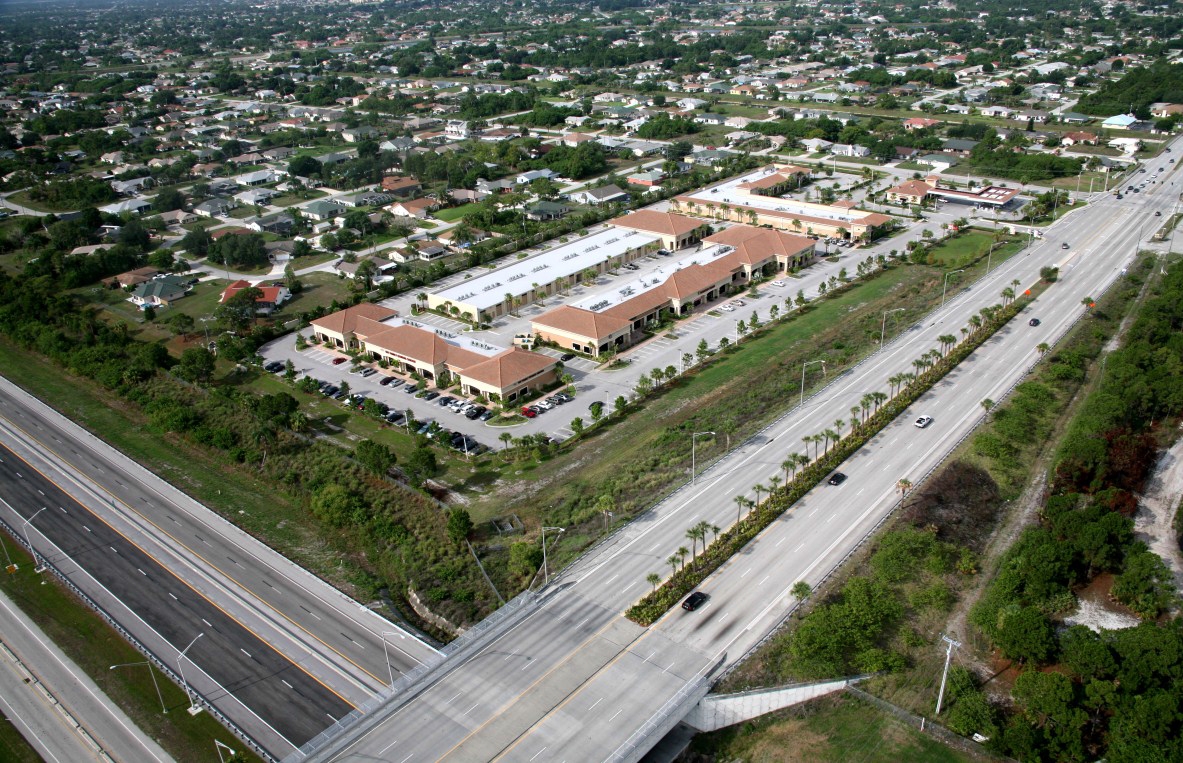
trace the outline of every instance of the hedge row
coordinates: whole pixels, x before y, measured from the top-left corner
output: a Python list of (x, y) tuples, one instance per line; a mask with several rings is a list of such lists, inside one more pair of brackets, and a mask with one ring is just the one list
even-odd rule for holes
[(1019, 299), (1004, 307), (989, 321), (959, 344), (869, 417), (855, 430), (820, 458), (802, 470), (796, 477), (774, 492), (756, 510), (721, 534), (706, 550), (626, 611), (626, 617), (643, 626), (651, 625), (712, 573), (739, 551), (836, 468), (891, 422), (1029, 304), (1030, 299)]

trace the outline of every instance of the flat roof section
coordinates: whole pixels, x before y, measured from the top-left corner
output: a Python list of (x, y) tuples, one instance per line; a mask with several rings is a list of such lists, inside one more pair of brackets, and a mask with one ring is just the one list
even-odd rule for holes
[(729, 245), (710, 245), (689, 253), (666, 265), (663, 265), (645, 276), (617, 282), (612, 290), (604, 291), (573, 303), (572, 306), (595, 312), (603, 312), (655, 289), (663, 289), (668, 280), (677, 272), (693, 265), (710, 266), (724, 256), (734, 251), (734, 247)]
[(993, 206), (1003, 206), (1021, 193), (1019, 189), (1007, 188), (996, 186), (988, 186), (974, 191), (967, 191), (935, 187), (929, 193), (943, 198)]
[(679, 198), (694, 200), (706, 204), (726, 204), (736, 207), (745, 207), (784, 213), (817, 220), (830, 220), (835, 222), (856, 223), (862, 222), (869, 212), (857, 210), (845, 210), (831, 206), (811, 203), (804, 203), (791, 199), (753, 194), (737, 186), (756, 182), (767, 176), (775, 173), (764, 170), (757, 171), (732, 179), (718, 185), (683, 195)]
[(438, 292), (434, 296), (441, 300), (470, 305), (481, 310), (503, 303), (507, 293), (517, 297), (533, 291), (533, 284), (549, 284), (560, 278), (575, 275), (625, 253), (660, 240), (659, 236), (633, 231), (627, 231), (612, 228), (546, 251), (467, 280)]

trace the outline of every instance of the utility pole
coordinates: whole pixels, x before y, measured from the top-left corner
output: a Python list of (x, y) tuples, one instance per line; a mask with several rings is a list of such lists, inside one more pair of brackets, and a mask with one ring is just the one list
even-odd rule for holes
[(948, 672), (953, 649), (961, 646), (960, 642), (954, 640), (946, 635), (942, 634), (941, 638), (947, 645), (946, 659), (936, 707), (936, 715), (939, 715), (941, 710)]

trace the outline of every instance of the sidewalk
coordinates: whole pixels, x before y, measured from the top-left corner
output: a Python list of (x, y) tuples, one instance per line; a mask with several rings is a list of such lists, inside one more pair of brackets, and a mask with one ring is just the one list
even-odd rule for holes
[(0, 594), (0, 709), (47, 761), (118, 761), (122, 763), (158, 762), (169, 763), (173, 760), (158, 744), (149, 738), (71, 661), (45, 635), (4, 593)]

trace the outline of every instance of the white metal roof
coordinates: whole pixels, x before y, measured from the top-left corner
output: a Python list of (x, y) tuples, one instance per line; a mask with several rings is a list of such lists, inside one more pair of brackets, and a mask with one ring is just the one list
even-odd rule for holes
[(535, 283), (541, 286), (598, 266), (603, 262), (649, 243), (661, 241), (659, 237), (640, 232), (612, 228), (568, 243), (467, 280), (434, 294), (440, 299), (472, 306), (481, 311), (505, 301), (505, 295), (521, 296), (533, 290)]

